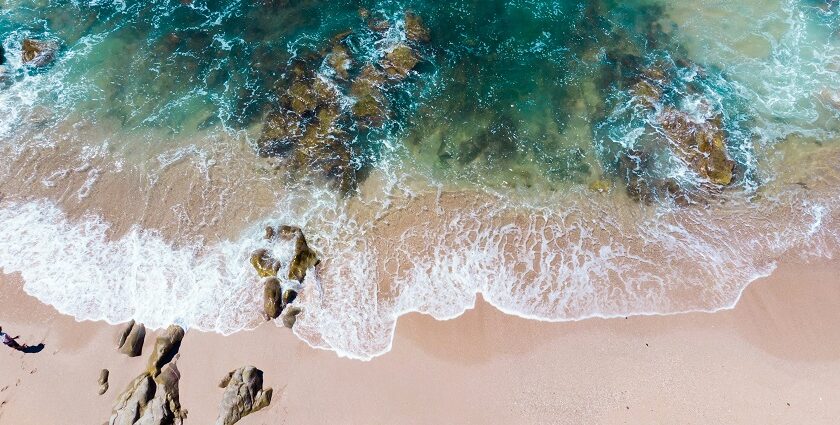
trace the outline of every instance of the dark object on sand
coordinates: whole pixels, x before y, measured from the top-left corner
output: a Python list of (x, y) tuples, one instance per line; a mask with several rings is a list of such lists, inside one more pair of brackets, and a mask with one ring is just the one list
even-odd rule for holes
[(102, 369), (99, 376), (98, 382), (100, 386), (98, 394), (103, 395), (109, 388), (109, 381), (108, 383), (109, 375), (109, 369)]

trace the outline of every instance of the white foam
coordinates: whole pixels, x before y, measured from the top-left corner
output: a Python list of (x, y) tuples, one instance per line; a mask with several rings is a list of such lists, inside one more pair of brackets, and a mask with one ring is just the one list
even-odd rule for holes
[(108, 241), (109, 226), (91, 215), (78, 222), (71, 222), (58, 207), (47, 201), (30, 202), (5, 204), (0, 211), (0, 267), (6, 273), (20, 273), (24, 280), (27, 293), (80, 320), (101, 320), (117, 324), (134, 318), (152, 328), (164, 327), (171, 323), (228, 334), (243, 329), (257, 317), (257, 311), (251, 308), (260, 292), (253, 289), (254, 280), (248, 265), (249, 237), (237, 242), (222, 242), (211, 247), (189, 246), (176, 249), (156, 233), (135, 228), (117, 240)]

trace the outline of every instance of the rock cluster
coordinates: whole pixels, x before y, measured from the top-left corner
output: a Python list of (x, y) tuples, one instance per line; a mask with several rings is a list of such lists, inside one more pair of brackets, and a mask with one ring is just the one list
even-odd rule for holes
[[(626, 90), (632, 95), (633, 115), (649, 117), (643, 142), (632, 149), (622, 151), (618, 157), (615, 169), (619, 177), (624, 180), (628, 194), (631, 198), (646, 202), (658, 199), (670, 199), (681, 205), (686, 205), (703, 194), (716, 193), (732, 183), (735, 177), (736, 165), (727, 152), (728, 138), (721, 113), (712, 113), (710, 106), (701, 102), (699, 108), (705, 107), (705, 114), (690, 113), (673, 106), (673, 99), (667, 98), (682, 95), (673, 92), (683, 90), (703, 98), (701, 93), (693, 92), (691, 87), (675, 89), (675, 68), (695, 69), (700, 79), (705, 72), (698, 65), (685, 61), (674, 64), (659, 62), (645, 66), (642, 59), (629, 54), (611, 58), (623, 71), (612, 74), (617, 88)], [(698, 187), (682, 187), (675, 179), (655, 177), (655, 169), (658, 165), (654, 158), (656, 152), (666, 151), (692, 172), (700, 183)]]
[[(405, 41), (392, 42), (383, 38), (382, 43), (391, 45), (383, 50), (379, 58), (372, 61), (353, 57), (352, 32), (337, 34), (322, 52), (301, 55), (286, 69), (287, 78), (277, 90), (279, 100), (265, 118), (261, 136), (256, 143), (259, 156), (274, 159), (293, 173), (318, 176), (334, 183), (343, 194), (355, 189), (359, 175), (359, 154), (353, 145), (354, 133), (381, 127), (392, 113), (387, 94), (401, 82), (408, 78), (422, 60), (419, 50), (421, 44), (430, 41), (430, 35), (419, 16), (406, 12), (404, 20)], [(391, 26), (387, 21), (370, 21), (369, 25), (373, 32), (383, 32)], [(368, 13), (361, 10), (361, 15), (367, 19)]]
[[(267, 320), (272, 320), (281, 317), (284, 325), (290, 328), (294, 325), (296, 317), (301, 311), (299, 307), (292, 305), (298, 295), (298, 290), (304, 282), (308, 270), (317, 266), (320, 262), (317, 253), (310, 248), (301, 229), (293, 226), (282, 225), (277, 228), (271, 227), (266, 228), (265, 239), (270, 242), (276, 242), (280, 240), (290, 241), (294, 239), (294, 251), (288, 265), (283, 264), (272, 257), (267, 249), (258, 249), (252, 253), (250, 261), (258, 275), (263, 278), (263, 312)], [(285, 276), (277, 277), (284, 265), (289, 269)]]
[(176, 366), (176, 357), (185, 332), (180, 326), (172, 325), (157, 338), (154, 351), (150, 356), (147, 369), (133, 380), (117, 399), (108, 425), (175, 425), (182, 424), (188, 413), (180, 407), (178, 384), (181, 375)]
[(118, 350), (122, 353), (130, 357), (136, 357), (141, 355), (146, 332), (144, 324), (139, 324), (132, 320), (126, 326), (120, 337), (118, 344)]
[(219, 387), (225, 389), (216, 423), (216, 425), (230, 425), (234, 424), (244, 417), (269, 405), (271, 401), (273, 392), (272, 388), (263, 388), (263, 372), (252, 366), (244, 366), (229, 373), (220, 382)]

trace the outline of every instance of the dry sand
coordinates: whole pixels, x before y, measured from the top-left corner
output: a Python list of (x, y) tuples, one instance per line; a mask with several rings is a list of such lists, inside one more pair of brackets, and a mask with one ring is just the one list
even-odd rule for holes
[[(417, 314), (400, 319), (393, 351), (368, 363), (338, 358), (331, 352), (310, 349), (290, 333), (271, 324), (227, 337), (188, 331), (178, 364), (182, 374), (181, 403), (189, 411), (188, 424), (212, 424), (223, 392), (215, 385), (226, 372), (248, 363), (265, 370), (266, 384), (275, 388), (275, 398), (270, 407), (243, 420), (239, 424), (506, 423), (635, 424), (640, 423), (837, 424), (840, 415), (840, 260), (806, 265), (792, 261), (782, 265), (772, 276), (750, 285), (736, 309), (717, 313), (584, 321), (572, 323), (540, 323), (504, 315), (482, 302), (458, 319), (442, 322)], [(79, 323), (26, 295), (16, 276), (5, 276), (0, 284), (0, 325), (29, 344), (43, 341), (47, 347), (39, 354), (22, 354), (0, 346), (0, 424), (101, 424), (107, 420), (115, 396), (141, 371), (154, 338), (148, 335), (143, 357), (131, 359), (117, 353), (114, 346), (120, 328), (101, 323)], [(97, 396), (99, 369), (111, 369), (111, 389), (103, 396)]]

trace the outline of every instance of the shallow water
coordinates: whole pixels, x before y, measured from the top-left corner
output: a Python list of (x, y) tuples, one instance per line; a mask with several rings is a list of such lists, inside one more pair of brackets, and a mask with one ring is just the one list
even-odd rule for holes
[[(364, 360), (388, 351), (398, 315), (417, 310), (442, 319), (458, 316), (479, 294), (503, 311), (544, 321), (729, 309), (749, 282), (772, 271), (775, 261), (784, 255), (831, 256), (836, 252), (837, 165), (840, 158), (840, 9), (836, 2), (760, 0), (739, 3), (708, 1), (456, 1), (443, 4), (419, 1), (265, 1), (135, 2), (5, 1), (0, 9), (0, 36), (5, 50), (0, 92), (1, 203), (0, 268), (22, 274), (27, 292), (77, 318), (121, 322), (134, 318), (156, 328), (172, 323), (230, 334), (260, 323), (261, 288), (247, 256), (267, 243), (260, 238), (265, 224), (298, 224), (324, 261), (305, 282), (296, 334), (312, 345)], [(371, 89), (382, 116), (359, 117), (366, 67), (388, 73), (387, 55), (406, 44), (419, 60), (406, 77), (385, 78)], [(26, 38), (54, 41), (60, 46), (52, 63), (42, 69), (21, 63), (21, 42)], [(319, 135), (268, 140), (262, 124), (279, 111), (293, 117), (294, 125)], [(406, 10), (421, 18), (430, 40), (413, 38)], [(346, 76), (330, 64), (340, 44), (350, 57)], [(306, 102), (318, 83), (326, 87), (330, 98), (309, 109)], [(691, 146), (703, 137), (725, 143), (698, 154)], [(306, 81), (310, 94), (294, 91), (298, 81)], [(274, 246), (277, 257), (289, 256), (287, 247)]]

